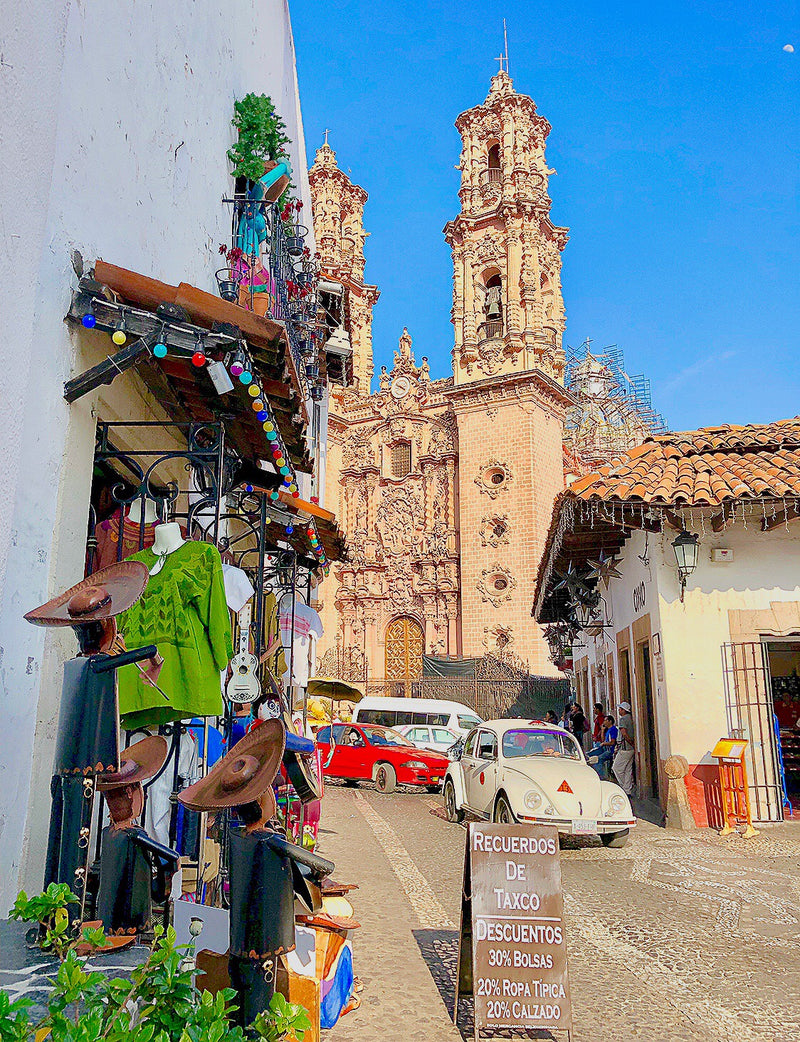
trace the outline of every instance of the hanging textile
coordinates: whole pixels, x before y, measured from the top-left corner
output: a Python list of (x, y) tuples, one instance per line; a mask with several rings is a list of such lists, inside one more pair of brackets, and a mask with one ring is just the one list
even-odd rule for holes
[[(283, 679), (285, 685), (307, 686), (310, 674), (310, 667), (315, 655), (316, 640), (324, 634), (321, 619), (317, 612), (298, 600), (295, 605), (294, 616), (290, 609), (280, 611), (280, 631), (286, 662)], [(289, 680), (289, 649), (291, 649), (292, 676)]]
[[(129, 649), (154, 643), (165, 660), (158, 681), (169, 701), (144, 681), (134, 665), (119, 669), (119, 701), (122, 724), (129, 730), (196, 716), (220, 716), (223, 708), (218, 673), (226, 668), (233, 654), (229, 612), (226, 600), (221, 558), (216, 548), (209, 543), (187, 541), (167, 556), (161, 569), (151, 576), (142, 598), (118, 618), (118, 622)], [(158, 559), (151, 549), (145, 549), (129, 559), (143, 562), (150, 570)]]

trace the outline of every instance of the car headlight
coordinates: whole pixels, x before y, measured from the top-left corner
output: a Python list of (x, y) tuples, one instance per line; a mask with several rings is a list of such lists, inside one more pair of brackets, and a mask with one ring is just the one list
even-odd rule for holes
[(626, 809), (627, 801), (626, 797), (620, 793), (615, 793), (610, 798), (608, 806), (610, 814), (619, 814)]
[(411, 760), (403, 763), (401, 766), (405, 768), (416, 770), (426, 770), (427, 766), (424, 762), (417, 760)]
[(542, 797), (540, 793), (533, 790), (527, 792), (524, 798), (524, 803), (527, 809), (532, 810), (532, 811), (538, 809), (542, 802)]

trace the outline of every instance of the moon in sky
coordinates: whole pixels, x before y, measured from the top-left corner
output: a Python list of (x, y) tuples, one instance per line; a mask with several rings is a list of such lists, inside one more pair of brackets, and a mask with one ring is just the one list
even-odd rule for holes
[(789, 53), (794, 53), (795, 49), (793, 45), (789, 44), (788, 44), (783, 47), (783, 51)]

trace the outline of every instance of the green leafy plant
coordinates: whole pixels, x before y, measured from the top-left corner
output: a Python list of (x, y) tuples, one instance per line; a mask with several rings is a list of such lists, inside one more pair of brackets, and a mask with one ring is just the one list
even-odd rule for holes
[(277, 113), (269, 96), (250, 93), (234, 104), (234, 116), (231, 123), (238, 132), (238, 142), (226, 153), (233, 166), (233, 176), (256, 181), (263, 175), (265, 160), (278, 160), (286, 155), (285, 146), (290, 142), (285, 133), (285, 123)]
[(312, 1026), (307, 1010), (301, 1005), (291, 1003), (280, 993), (276, 992), (272, 997), (268, 1009), (257, 1016), (254, 1027), (263, 1042), (280, 1042), (290, 1039), (302, 1042), (306, 1033)]
[[(48, 997), (46, 1014), (33, 1021), (30, 1016), (31, 999), (12, 999), (0, 989), (0, 1042), (90, 1042), (247, 1042), (243, 1029), (231, 1022), (236, 992), (230, 988), (213, 995), (196, 987), (193, 948), (177, 946), (175, 930), (156, 927), (154, 943), (145, 962), (133, 970), (130, 979), (112, 978), (86, 968), (85, 960), (78, 956), (73, 943), (63, 942), (62, 911), (74, 898), (68, 887), (50, 888), (34, 899), (20, 892), (11, 915), (15, 919), (46, 923), (53, 936), (49, 949), (63, 954)], [(275, 994), (268, 1010), (260, 1015), (248, 1036), (254, 1035), (257, 1042), (278, 1042), (291, 1039), (301, 1042), (311, 1025), (305, 1008), (288, 1003), (282, 995)]]
[(30, 898), (21, 890), (8, 917), (13, 920), (38, 923), (40, 927), (39, 946), (44, 951), (51, 952), (62, 961), (80, 943), (86, 943), (95, 948), (101, 948), (106, 944), (103, 930), (85, 927), (79, 935), (70, 928), (69, 906), (79, 904), (80, 900), (66, 884), (51, 883), (43, 893)]

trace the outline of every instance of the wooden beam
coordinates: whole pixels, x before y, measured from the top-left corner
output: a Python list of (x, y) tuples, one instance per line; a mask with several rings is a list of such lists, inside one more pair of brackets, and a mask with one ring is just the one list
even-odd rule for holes
[(762, 519), (761, 526), (762, 531), (767, 532), (775, 529), (792, 521), (797, 520), (800, 515), (800, 506), (796, 505), (777, 512), (774, 517), (766, 518)]
[(666, 520), (670, 527), (679, 532), (683, 529), (684, 526), (681, 520), (674, 512), (666, 509), (662, 511), (662, 515)]

